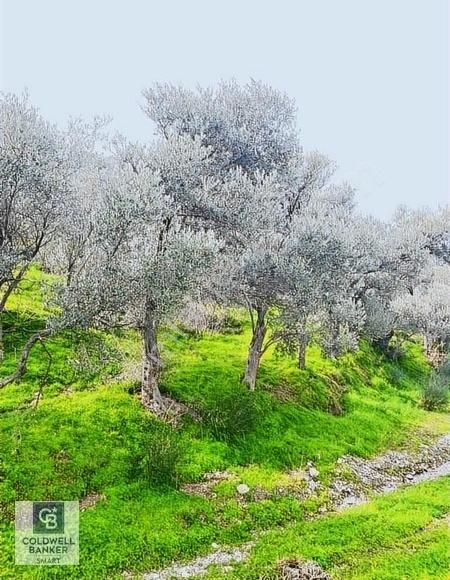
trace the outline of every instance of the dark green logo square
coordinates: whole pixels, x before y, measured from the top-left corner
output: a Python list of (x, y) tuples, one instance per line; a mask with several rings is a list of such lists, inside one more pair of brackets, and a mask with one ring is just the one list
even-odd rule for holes
[(44, 502), (33, 502), (33, 533), (38, 534), (60, 534), (64, 533), (64, 502), (55, 502), (48, 501)]

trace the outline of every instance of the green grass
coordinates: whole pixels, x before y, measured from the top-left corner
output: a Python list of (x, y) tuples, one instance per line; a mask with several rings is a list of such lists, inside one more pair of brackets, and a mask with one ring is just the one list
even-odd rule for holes
[[(430, 416), (418, 408), (419, 395), (417, 386), (429, 372), (416, 344), (411, 343), (399, 370), (402, 374), (395, 385), (391, 380), (393, 365), (386, 362), (365, 343), (356, 355), (349, 355), (337, 361), (324, 360), (317, 348), (309, 349), (309, 368), (305, 371), (298, 370), (291, 359), (270, 353), (263, 363), (256, 397), (261, 409), (259, 422), (248, 436), (231, 450), (234, 461), (240, 464), (254, 463), (281, 469), (297, 466), (309, 460), (316, 461), (323, 470), (328, 471), (340, 455), (350, 453), (367, 457), (383, 447), (399, 445), (409, 439), (409, 432)], [(169, 365), (163, 386), (173, 397), (191, 404), (206, 399), (218, 398), (225, 393), (237, 391), (250, 333), (246, 330), (242, 335), (210, 336), (194, 340), (188, 339), (180, 332), (174, 332), (166, 337)], [(327, 410), (330, 393), (335, 387), (336, 382), (343, 391), (341, 404), (344, 408), (343, 416), (333, 416)]]
[[(277, 563), (286, 559), (313, 560), (338, 579), (379, 580), (450, 578), (450, 530), (448, 520), (442, 518), (450, 512), (450, 477), (427, 483), (378, 498), (369, 504), (311, 522), (305, 521), (269, 533), (261, 537), (247, 562), (238, 566), (229, 577), (251, 580), (276, 578)], [(209, 578), (221, 577), (220, 573), (210, 572)]]
[[(240, 379), (250, 336), (247, 322), (240, 333), (196, 337), (177, 328), (167, 328), (161, 336), (166, 364), (162, 387), (168, 394), (197, 408), (213, 408), (228, 401), (228, 413), (221, 422), (202, 424), (187, 418), (177, 428), (183, 451), (177, 470), (182, 481), (198, 481), (207, 470), (226, 469), (235, 474), (235, 480), (218, 486), (216, 500), (192, 497), (156, 482), (144, 469), (149, 443), (161, 427), (160, 422), (141, 408), (137, 397), (138, 387), (131, 371), (139, 364), (140, 342), (135, 332), (105, 332), (65, 333), (46, 342), (53, 363), (44, 385), (49, 353), (38, 344), (31, 356), (28, 372), (22, 381), (0, 390), (0, 578), (111, 578), (125, 570), (143, 571), (162, 566), (174, 559), (187, 559), (209, 551), (213, 542), (237, 544), (250, 538), (254, 530), (275, 528), (303, 520), (306, 511), (313, 507), (285, 497), (244, 505), (235, 500), (234, 486), (241, 482), (271, 490), (286, 483), (286, 470), (314, 461), (327, 481), (338, 457), (346, 453), (367, 456), (403, 444), (416, 445), (420, 429), (436, 433), (450, 430), (448, 415), (426, 412), (419, 407), (420, 387), (429, 371), (418, 344), (408, 342), (406, 354), (398, 364), (390, 363), (364, 343), (359, 352), (334, 361), (325, 359), (315, 346), (308, 350), (308, 370), (298, 371), (292, 358), (270, 351), (264, 359), (254, 400), (256, 415), (239, 436), (232, 436), (233, 399), (241, 393)], [(105, 494), (107, 499), (81, 514), (81, 565), (76, 568), (16, 568), (13, 563), (13, 516), (15, 500), (74, 500), (93, 492)], [(32, 331), (42, 327), (49, 313), (42, 298), (54, 279), (35, 268), (8, 305), (6, 358), (0, 370), (2, 375), (11, 372), (21, 346)], [(36, 409), (30, 403), (40, 387), (44, 394)], [(357, 566), (370, 565), (370, 556), (366, 563), (361, 559)], [(430, 539), (429, 550), (436, 546)]]

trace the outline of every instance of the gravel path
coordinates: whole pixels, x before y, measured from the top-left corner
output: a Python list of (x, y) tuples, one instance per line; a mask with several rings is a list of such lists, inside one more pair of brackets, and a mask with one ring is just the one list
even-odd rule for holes
[(441, 437), (434, 444), (422, 444), (418, 452), (414, 454), (395, 451), (391, 451), (369, 460), (348, 456), (339, 459), (335, 480), (331, 485), (329, 490), (333, 509), (340, 510), (367, 502), (371, 496), (393, 492), (403, 486), (408, 486), (435, 479), (450, 474), (450, 433)]
[(210, 565), (215, 564), (225, 568), (228, 564), (241, 562), (247, 558), (251, 547), (255, 544), (248, 543), (238, 548), (217, 550), (203, 557), (200, 557), (188, 564), (175, 564), (161, 571), (144, 574), (143, 580), (168, 580), (174, 578), (188, 578), (199, 575), (204, 575), (207, 571)]
[[(379, 495), (392, 492), (403, 486), (408, 486), (450, 475), (450, 434), (440, 437), (434, 444), (423, 444), (417, 454), (392, 451), (368, 460), (350, 456), (345, 456), (338, 460), (338, 466), (336, 472), (337, 478), (329, 487), (330, 504), (317, 515), (321, 517), (330, 511), (339, 511), (368, 502), (373, 493)], [(255, 542), (250, 542), (237, 548), (219, 548), (207, 555), (185, 564), (176, 563), (162, 570), (145, 573), (142, 580), (167, 580), (175, 578), (189, 578), (206, 574), (209, 566), (214, 564), (223, 567), (224, 573), (233, 564), (246, 560)], [(319, 471), (310, 468), (307, 472), (310, 482), (315, 482)], [(133, 575), (124, 575), (125, 578), (133, 578)]]
[(445, 476), (450, 475), (450, 461), (447, 462), (438, 467), (435, 468), (416, 476), (414, 479), (413, 483), (419, 483), (424, 481), (433, 480)]

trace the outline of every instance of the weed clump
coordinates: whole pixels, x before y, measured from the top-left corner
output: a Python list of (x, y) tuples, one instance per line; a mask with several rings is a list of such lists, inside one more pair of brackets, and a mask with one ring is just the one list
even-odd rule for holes
[(145, 480), (152, 485), (166, 487), (178, 487), (181, 482), (181, 476), (183, 460), (185, 455), (185, 444), (179, 433), (168, 425), (164, 424), (153, 425), (153, 429), (146, 434), (143, 455), (141, 462), (141, 468)]
[(431, 374), (423, 389), (422, 398), (422, 404), (425, 409), (429, 411), (443, 409), (448, 404), (450, 388), (450, 361), (447, 361), (437, 370)]
[(232, 391), (220, 392), (220, 391), (212, 393), (210, 397), (199, 404), (197, 408), (197, 412), (201, 419), (202, 423), (211, 433), (217, 439), (230, 442), (235, 442), (244, 437), (255, 429), (257, 424), (260, 411), (260, 399), (257, 393), (251, 392), (246, 388), (242, 386)]

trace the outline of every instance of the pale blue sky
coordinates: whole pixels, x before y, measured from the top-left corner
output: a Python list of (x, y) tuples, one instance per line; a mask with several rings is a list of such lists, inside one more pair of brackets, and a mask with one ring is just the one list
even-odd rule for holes
[(398, 204), (438, 206), (448, 201), (448, 0), (229, 0), (221, 2), (210, 0), (2, 0), (1, 89), (18, 92), (27, 87), (32, 99), (49, 119), (63, 123), (69, 115), (111, 114), (116, 128), (132, 139), (151, 139), (151, 127), (139, 109), (142, 89), (156, 81), (180, 81), (189, 85), (213, 83), (222, 78), (262, 79), (289, 93), (297, 100), (304, 147), (318, 149), (338, 161), (341, 176), (357, 187), (361, 208), (386, 218)]

